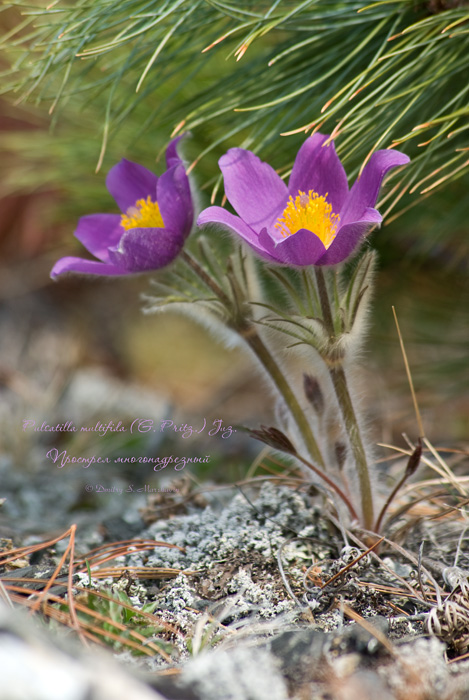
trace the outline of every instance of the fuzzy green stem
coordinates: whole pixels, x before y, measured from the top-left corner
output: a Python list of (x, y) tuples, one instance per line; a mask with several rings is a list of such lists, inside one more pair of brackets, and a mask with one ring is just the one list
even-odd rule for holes
[(325, 466), (323, 458), (310, 426), (302, 409), (297, 399), (288, 382), (276, 361), (252, 324), (248, 324), (238, 331), (257, 357), (265, 369), (287, 405), (294, 419), (308, 451), (315, 462), (324, 470)]
[(230, 306), (231, 302), (229, 298), (221, 288), (206, 272), (193, 257), (184, 250), (181, 253), (181, 257), (200, 278), (215, 294), (226, 307)]
[[(232, 328), (241, 335), (264, 367), (278, 391), (283, 398), (297, 426), (306, 447), (311, 457), (324, 470), (325, 464), (320, 451), (309, 424), (287, 380), (273, 356), (259, 335), (254, 325), (248, 322), (245, 318), (240, 318), (236, 313), (236, 319), (233, 319)], [(184, 260), (200, 278), (215, 294), (227, 310), (232, 314), (234, 304), (221, 288), (207, 273), (194, 258), (183, 250), (182, 255)]]
[(339, 496), (348, 509), (352, 519), (359, 519), (353, 505), (347, 495), (342, 490), (324, 471), (317, 468), (312, 464), (301, 456), (297, 454), (295, 456), (307, 467), (311, 470), (322, 480), (326, 482), (331, 489), (333, 491)]
[(319, 295), (323, 318), (328, 336), (328, 347), (325, 352), (325, 358), (348, 436), (353, 453), (359, 481), (363, 519), (363, 523), (366, 529), (372, 529), (374, 523), (373, 500), (371, 485), (365, 450), (361, 436), (357, 417), (353, 405), (344, 368), (341, 360), (332, 349), (336, 336), (333, 319), (325, 277), (321, 267), (315, 268)]
[(326, 329), (329, 337), (329, 341), (332, 341), (335, 337), (335, 331), (332, 313), (330, 305), (329, 296), (325, 279), (324, 274), (321, 267), (316, 267), (315, 271), (321, 308)]
[(359, 480), (364, 525), (366, 529), (372, 529), (374, 523), (373, 498), (367, 462), (366, 454), (360, 433), (358, 421), (353, 405), (348, 386), (345, 372), (343, 366), (334, 366), (329, 368), (330, 374), (352, 448)]

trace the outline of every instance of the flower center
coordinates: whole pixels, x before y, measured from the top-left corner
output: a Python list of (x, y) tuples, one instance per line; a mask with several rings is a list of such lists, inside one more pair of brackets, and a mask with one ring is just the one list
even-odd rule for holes
[(149, 195), (146, 200), (144, 199), (137, 200), (134, 206), (128, 208), (126, 214), (121, 214), (121, 224), (125, 230), (136, 228), (164, 228), (164, 223), (160, 211), (158, 203), (152, 201)]
[(335, 237), (340, 218), (338, 214), (333, 214), (331, 204), (327, 202), (326, 196), (320, 196), (315, 191), (311, 190), (307, 194), (300, 191), (295, 199), (291, 196), (282, 216), (277, 221), (275, 225), (284, 237), (295, 234), (301, 229), (306, 229), (314, 233), (322, 242), (326, 249), (330, 246)]

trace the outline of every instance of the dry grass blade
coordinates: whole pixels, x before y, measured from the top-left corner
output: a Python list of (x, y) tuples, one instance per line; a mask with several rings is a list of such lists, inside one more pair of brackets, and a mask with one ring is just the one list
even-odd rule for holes
[(0, 596), (10, 608), (13, 608), (13, 604), (8, 592), (5, 587), (1, 579), (0, 580)]
[(457, 506), (447, 506), (444, 510), (439, 513), (428, 518), (430, 520), (435, 520), (444, 518), (452, 515), (456, 513), (460, 513), (461, 515), (465, 514), (464, 508), (469, 502), (469, 497), (460, 501)]
[[(375, 551), (371, 551), (370, 556), (376, 560), (382, 568), (400, 583), (405, 589), (409, 591), (413, 598), (416, 596), (416, 590), (403, 578), (396, 573), (393, 569), (389, 567)], [(417, 566), (417, 561), (411, 554), (404, 549), (387, 538), (383, 538), (383, 541), (388, 544), (397, 549), (405, 558), (409, 558), (414, 565)], [(365, 551), (366, 547), (362, 540), (349, 530), (347, 530), (347, 535), (349, 539), (362, 549)], [(339, 523), (337, 522), (330, 516), (331, 521), (339, 528)], [(421, 603), (426, 604), (422, 597), (417, 596), (418, 599)], [(366, 533), (370, 536), (375, 536), (374, 533)]]
[(468, 493), (454, 476), (449, 466), (439, 453), (433, 446), (427, 438), (425, 438), (424, 443), (448, 477), (449, 480), (462, 495), (469, 495)]
[(469, 648), (469, 590), (466, 578), (457, 585), (443, 603), (432, 609), (428, 617), (427, 622), (428, 631), (435, 636), (441, 639), (453, 650), (460, 654), (464, 654), (468, 652)]
[(414, 451), (410, 456), (405, 470), (403, 475), (389, 495), (378, 516), (375, 527), (376, 532), (379, 532), (385, 514), (399, 491), (406, 481), (417, 469), (421, 459), (422, 451), (422, 442), (419, 437), (417, 446)]
[(124, 566), (122, 567), (112, 567), (100, 569), (92, 573), (93, 578), (99, 579), (111, 577), (114, 578), (120, 578), (127, 575), (142, 580), (147, 580), (169, 578), (175, 578), (182, 573), (187, 576), (196, 574), (199, 572), (179, 569), (160, 567), (146, 567)]
[[(137, 631), (130, 629), (123, 623), (99, 612), (79, 601), (74, 600), (73, 605), (74, 613), (80, 627), (79, 632), (82, 639), (87, 636), (87, 632), (95, 633), (104, 640), (109, 639), (148, 656), (152, 656), (156, 653), (162, 656), (167, 661), (171, 660), (170, 656), (159, 646)], [(66, 600), (54, 594), (48, 594), (48, 602), (42, 604), (41, 610), (45, 616), (66, 626), (76, 630), (76, 623), (72, 616), (72, 607), (70, 603), (70, 597)], [(11, 595), (14, 601), (27, 607), (33, 612), (37, 603), (34, 598), (39, 597), (36, 589), (6, 584), (7, 590), (16, 595)], [(77, 587), (81, 591), (100, 598), (130, 611), (136, 616), (141, 616), (154, 624), (164, 627), (166, 626), (164, 622), (111, 596)], [(131, 639), (112, 631), (112, 627), (129, 635)], [(86, 616), (101, 623), (102, 627), (87, 621)], [(167, 626), (168, 630), (172, 633), (176, 631), (172, 626)], [(83, 613), (78, 619), (77, 612)], [(61, 607), (55, 607), (51, 602)], [(35, 583), (38, 579), (32, 579)]]
[(363, 552), (356, 558), (341, 569), (333, 576), (329, 579), (320, 585), (320, 588), (323, 589), (328, 586), (339, 578), (356, 564), (368, 554), (381, 544), (385, 537), (381, 537), (380, 539), (376, 541), (373, 545)]
[[(56, 598), (54, 594), (49, 593), (50, 589), (57, 578), (65, 561), (67, 554), (73, 550), (72, 539), (74, 536), (74, 525), (65, 535), (70, 534), (70, 542), (66, 549), (58, 566), (50, 578), (45, 583), (46, 585), (40, 593), (35, 590), (8, 585), (6, 586), (7, 590), (24, 593), (28, 593), (32, 597), (26, 601), (22, 598), (21, 603), (27, 605), (30, 609), (31, 614), (35, 613), (42, 607), (43, 613), (47, 604), (47, 600)], [(74, 594), (72, 586), (73, 576), (73, 562), (71, 557), (67, 585), (66, 584), (68, 599), (67, 605), (69, 609), (69, 619), (67, 624), (75, 630), (85, 645), (86, 643), (82, 628), (77, 616), (75, 604)], [(57, 600), (62, 602), (59, 597)]]
[[(363, 581), (357, 581), (357, 585), (363, 588), (371, 588), (376, 591), (388, 596), (398, 597), (401, 598), (406, 597), (407, 599), (420, 601), (420, 598), (415, 592), (412, 596), (409, 591), (402, 588), (389, 585), (380, 584), (375, 582)], [(400, 615), (409, 616), (409, 613), (403, 610), (398, 606), (390, 601), (386, 601), (391, 608), (396, 609)], [(436, 602), (436, 596), (430, 592), (429, 598), (432, 602)]]
[[(392, 512), (386, 522), (386, 529), (394, 522), (398, 520), (404, 515), (409, 513), (415, 510), (419, 503), (426, 501), (433, 501), (434, 499), (447, 496), (447, 491), (435, 491), (427, 494), (423, 494), (418, 497), (413, 499), (409, 502), (404, 504)], [(392, 536), (396, 537), (395, 531)], [(428, 511), (424, 514), (428, 516)]]
[(377, 629), (377, 628), (356, 612), (348, 605), (342, 601), (337, 605), (343, 612), (347, 616), (358, 624), (383, 645), (390, 654), (395, 655), (395, 651), (394, 647), (384, 634)]
[(418, 673), (411, 662), (401, 654), (397, 650), (388, 639), (367, 620), (354, 611), (351, 607), (342, 602), (338, 606), (344, 613), (348, 617), (353, 620), (383, 645), (383, 646), (401, 665), (403, 672), (402, 682), (406, 685), (405, 697), (419, 698), (423, 697), (422, 692), (422, 682), (419, 671)]
[(161, 546), (178, 549), (183, 552), (181, 547), (159, 541), (135, 539), (129, 540), (119, 541), (101, 546), (90, 551), (87, 556), (76, 561), (77, 567), (82, 567), (77, 570), (83, 571), (87, 570), (88, 566), (92, 569), (100, 566), (120, 556), (123, 556)]
[[(451, 484), (461, 495), (467, 495), (466, 491), (461, 484), (459, 479), (454, 476), (451, 470), (445, 462), (445, 468), (428, 459), (423, 453), (420, 459), (423, 463), (441, 476), (445, 483)], [(415, 448), (412, 444), (412, 451), (401, 448), (385, 443), (378, 443), (379, 447), (384, 447), (395, 451), (401, 454), (411, 456)]]
[(60, 539), (64, 539), (65, 537), (69, 537), (69, 542), (66, 549), (59, 562), (54, 572), (45, 587), (31, 607), (31, 613), (37, 612), (46, 600), (50, 589), (57, 578), (66, 562), (67, 556), (69, 557), (69, 564), (67, 590), (69, 602), (70, 616), (73, 626), (83, 641), (85, 641), (81, 633), (81, 627), (76, 614), (74, 598), (72, 585), (73, 581), (74, 555), (76, 526), (74, 523), (70, 528)]
[[(425, 487), (446, 485), (449, 483), (447, 478), (442, 478), (440, 479), (430, 479), (413, 483), (409, 485), (403, 489), (403, 493), (409, 493), (414, 491), (418, 491)], [(457, 481), (462, 485), (465, 484), (469, 484), (469, 476), (467, 477), (457, 477)], [(448, 492), (441, 492), (445, 494)]]
[(394, 305), (392, 309), (397, 331), (398, 333), (401, 350), (403, 357), (407, 376), (412, 397), (417, 422), (419, 431), (419, 437), (424, 441), (425, 434), (420, 412), (414, 387), (411, 373), (403, 340), (399, 325), (396, 311)]
[(162, 627), (167, 631), (174, 635), (181, 635), (181, 632), (171, 624), (152, 613), (147, 612), (143, 610), (137, 609), (132, 605), (120, 600), (116, 600), (116, 598), (101, 591), (94, 590), (90, 592), (88, 589), (80, 586), (76, 586), (76, 590), (80, 592), (91, 594), (95, 597), (105, 600), (109, 602), (114, 602), (124, 609), (136, 614), (151, 623)]
[(33, 545), (11, 549), (2, 554), (0, 552), (0, 566), (5, 566), (21, 557), (27, 556), (36, 552), (47, 549), (63, 539), (69, 536), (71, 530), (67, 530), (65, 533), (53, 539)]
[[(129, 611), (145, 619), (150, 623), (161, 626), (167, 631), (174, 635), (181, 635), (180, 631), (168, 622), (160, 618), (156, 615), (137, 608), (134, 606), (101, 591), (96, 590), (77, 585), (74, 585), (74, 590), (80, 593), (85, 593), (109, 602), (115, 603), (120, 607)], [(15, 583), (47, 584), (48, 580), (44, 579), (8, 576), (5, 589), (6, 593), (14, 590), (16, 593), (23, 592), (32, 596), (32, 592), (37, 595), (38, 591), (20, 586), (14, 586)], [(15, 602), (24, 602), (24, 598), (16, 594)], [(59, 596), (57, 599), (66, 605), (66, 601)], [(67, 587), (59, 582), (59, 586)]]
[[(93, 578), (98, 579), (110, 577), (116, 579), (126, 576), (144, 579), (173, 578), (182, 570), (154, 567), (103, 567), (104, 564), (120, 556), (161, 546), (167, 546), (181, 550), (178, 546), (158, 541), (138, 539), (121, 541), (102, 546), (90, 551), (90, 556), (75, 560), (75, 544), (76, 526), (72, 525), (70, 529), (58, 537), (36, 545), (11, 549), (0, 555), (0, 566), (7, 566), (35, 552), (49, 548), (66, 537), (71, 539), (49, 579), (18, 577), (6, 574), (0, 582), (0, 593), (11, 606), (14, 602), (27, 606), (32, 614), (40, 610), (47, 617), (74, 629), (84, 644), (90, 641), (101, 643), (105, 641), (126, 646), (135, 652), (151, 656), (157, 653), (169, 661), (170, 657), (157, 643), (151, 642), (142, 634), (119, 621), (85, 604), (77, 598), (77, 592), (88, 595), (88, 601), (99, 600), (115, 606), (122, 611), (127, 610), (136, 619), (143, 619), (157, 627), (164, 629), (171, 634), (178, 633), (174, 628), (150, 613), (136, 608), (124, 600), (96, 591), (73, 585), (74, 572), (93, 571)], [(55, 593), (61, 586), (67, 594), (67, 599), (62, 598)], [(28, 583), (34, 584), (34, 588), (23, 585)], [(67, 570), (64, 576), (62, 572), (65, 566)], [(127, 638), (120, 633), (128, 634)], [(101, 623), (102, 628), (95, 623)]]

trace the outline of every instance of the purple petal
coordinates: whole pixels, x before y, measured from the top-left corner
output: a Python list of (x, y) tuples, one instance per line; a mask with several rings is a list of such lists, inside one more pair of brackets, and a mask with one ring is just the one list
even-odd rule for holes
[[(325, 248), (321, 240), (313, 233), (306, 229), (301, 229), (294, 234), (283, 238), (281, 242), (277, 243), (274, 249), (277, 262), (283, 264), (299, 266), (314, 265), (321, 256), (325, 253)], [(267, 246), (264, 234), (262, 242)]]
[(377, 201), (381, 185), (384, 177), (390, 169), (407, 164), (410, 160), (408, 156), (398, 151), (392, 150), (381, 150), (374, 153), (366, 165), (361, 175), (355, 182), (351, 189), (340, 214), (342, 226), (351, 222), (360, 220), (366, 208), (374, 207)]
[(116, 214), (96, 214), (84, 216), (80, 218), (74, 235), (95, 257), (104, 262), (109, 262), (109, 258), (108, 247), (117, 246), (124, 229), (120, 226), (121, 216)]
[(126, 275), (128, 271), (116, 265), (73, 257), (64, 257), (55, 263), (50, 275), (53, 280), (57, 277), (66, 273), (74, 273), (81, 274), (105, 276)]
[(138, 199), (145, 199), (149, 196), (155, 201), (157, 184), (158, 179), (156, 175), (146, 168), (136, 163), (123, 159), (119, 163), (112, 168), (109, 172), (106, 179), (106, 184), (107, 188), (122, 212), (126, 212), (129, 207), (133, 207)]
[(168, 169), (174, 166), (182, 163), (182, 161), (178, 154), (177, 150), (177, 146), (179, 142), (186, 134), (181, 134), (170, 142), (166, 150), (166, 163)]
[(277, 262), (277, 259), (269, 254), (259, 242), (260, 236), (254, 231), (240, 218), (232, 214), (223, 208), (217, 206), (213, 206), (202, 211), (197, 220), (197, 225), (202, 226), (209, 224), (218, 224), (227, 229), (231, 233), (236, 233), (247, 243), (254, 249), (256, 253), (273, 262)]
[(181, 232), (174, 232), (167, 228), (134, 228), (125, 232), (120, 241), (118, 248), (109, 250), (110, 258), (114, 265), (124, 267), (129, 272), (135, 273), (159, 269), (169, 264), (179, 253), (183, 246), (184, 238)]
[(188, 236), (192, 227), (194, 215), (189, 181), (183, 165), (179, 164), (169, 169), (159, 178), (156, 196), (165, 227), (173, 231), (181, 232), (184, 238)]
[(305, 141), (299, 150), (291, 173), (288, 187), (290, 195), (296, 197), (299, 191), (307, 193), (312, 190), (323, 196), (327, 195), (327, 200), (331, 204), (334, 213), (339, 213), (348, 193), (347, 176), (340, 160), (336, 153), (333, 141), (327, 146), (323, 145), (329, 136), (316, 133)]
[(227, 198), (238, 214), (248, 225), (258, 232), (265, 227), (270, 227), (280, 215), (285, 207), (288, 200), (288, 192), (285, 184), (271, 166), (263, 162), (251, 152), (240, 148), (232, 148), (218, 161), (224, 177), (224, 185)]
[(364, 236), (371, 227), (381, 223), (382, 218), (378, 211), (372, 208), (366, 208), (364, 215), (360, 221), (352, 222), (340, 227), (334, 240), (323, 256), (318, 260), (316, 264), (321, 265), (334, 265), (339, 263), (349, 257), (358, 246)]

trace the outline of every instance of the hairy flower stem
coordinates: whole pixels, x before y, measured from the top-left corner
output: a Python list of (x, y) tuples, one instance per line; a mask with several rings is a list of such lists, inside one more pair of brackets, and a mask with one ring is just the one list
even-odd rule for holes
[(314, 462), (323, 470), (325, 470), (325, 464), (317, 443), (305, 415), (292, 390), (289, 383), (274, 358), (258, 333), (254, 325), (248, 323), (238, 330), (241, 335), (259, 360), (287, 405), (301, 435), (305, 445)]
[(348, 509), (352, 519), (358, 520), (357, 514), (349, 498), (336, 483), (325, 474), (325, 472), (318, 469), (312, 464), (297, 454), (296, 456), (302, 463), (316, 474), (319, 478), (327, 483), (331, 489), (333, 491), (339, 496)]
[[(306, 417), (291, 388), (289, 383), (275, 359), (259, 335), (255, 326), (245, 318), (241, 318), (236, 313), (236, 318), (232, 323), (232, 328), (241, 336), (257, 357), (285, 402), (298, 428), (300, 434), (311, 457), (321, 469), (325, 470), (325, 464), (319, 448)], [(234, 304), (217, 283), (207, 273), (192, 256), (184, 250), (181, 255), (184, 260), (199, 277), (215, 294), (226, 309), (232, 314)]]
[(363, 523), (366, 529), (372, 529), (374, 524), (373, 499), (365, 448), (362, 440), (356, 413), (354, 409), (342, 360), (334, 350), (334, 346), (337, 339), (325, 277), (321, 267), (316, 267), (315, 270), (322, 313), (328, 337), (328, 345), (324, 352), (324, 358), (326, 362), (352, 449), (359, 481), (363, 519)]
[(231, 304), (230, 299), (221, 288), (206, 272), (193, 257), (184, 250), (180, 253), (181, 257), (206, 285), (208, 287), (212, 290), (221, 302), (227, 307)]

